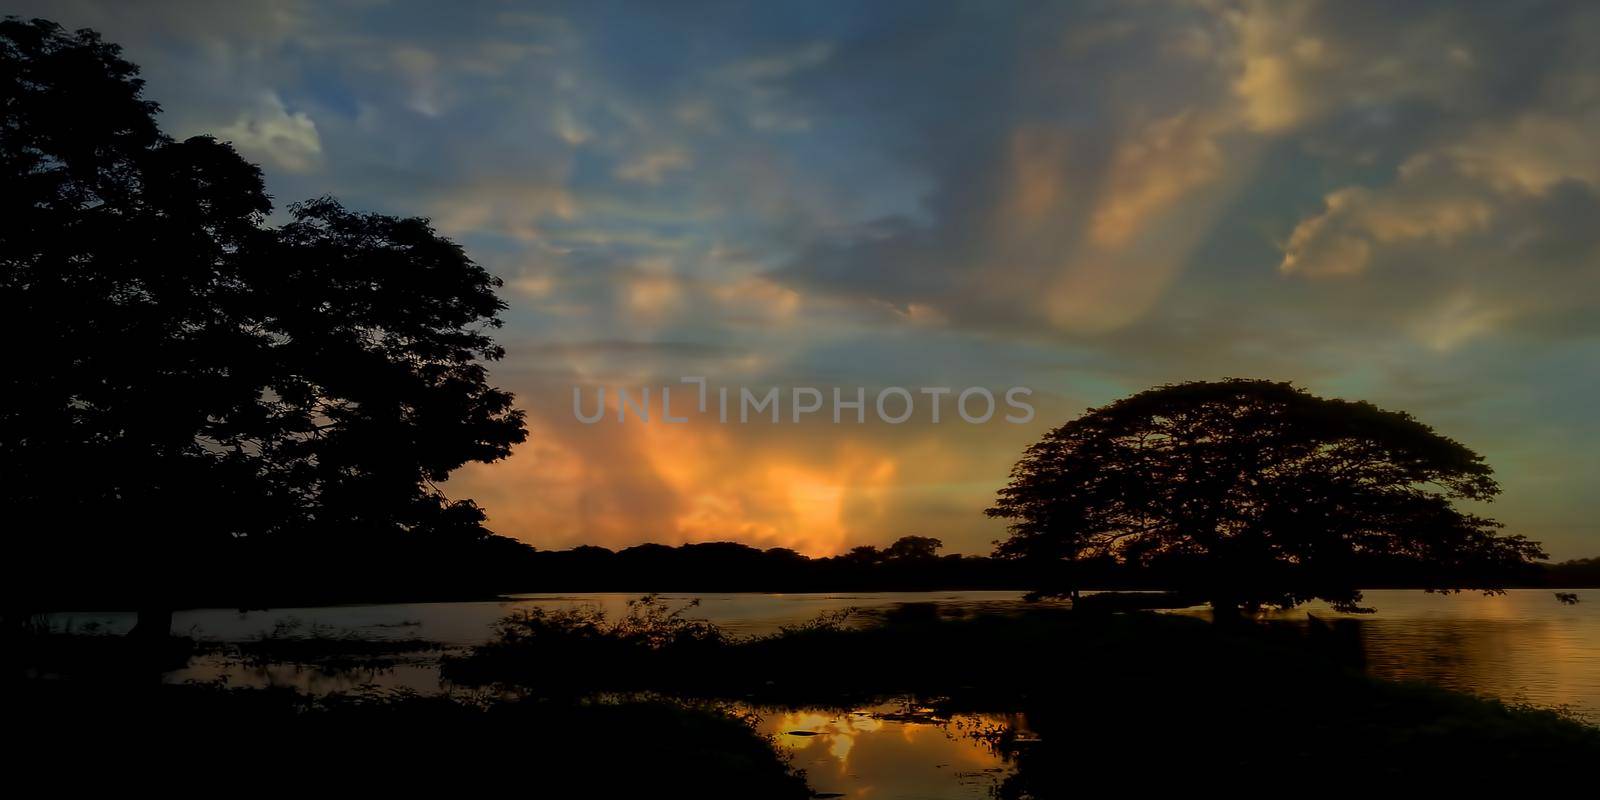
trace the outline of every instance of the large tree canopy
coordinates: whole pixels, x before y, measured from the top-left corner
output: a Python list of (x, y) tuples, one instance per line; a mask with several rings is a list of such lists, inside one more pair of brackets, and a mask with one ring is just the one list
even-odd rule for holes
[(1058, 561), (1069, 575), (1072, 561), (1107, 557), (1129, 565), (1158, 569), (1181, 589), (1223, 611), (1270, 605), (1288, 607), (1316, 598), (1353, 610), (1362, 599), (1356, 583), (1375, 564), (1406, 563), (1435, 589), (1493, 588), (1512, 569), (1543, 555), (1537, 543), (1499, 533), (1499, 523), (1455, 508), (1453, 500), (1488, 501), (1501, 491), (1482, 457), (1404, 413), (1382, 410), (1368, 403), (1319, 398), (1286, 383), (1239, 379), (1160, 386), (1094, 410), (1054, 430), (1025, 452), (988, 515), (1012, 520), (1010, 538), (998, 546), (1001, 555)]
[(498, 325), (500, 282), (422, 220), (353, 213), (326, 198), (295, 205), (288, 225), (271, 227), (261, 173), (226, 144), (202, 137), (176, 142), (158, 130), (155, 105), (143, 99), (136, 68), (90, 31), (67, 33), (50, 22), (0, 20), (0, 338), (9, 346), (0, 386), (0, 496), (18, 540), (82, 537), (137, 554), (128, 568), (149, 570), (152, 593), (172, 579), (158, 569), (217, 541), (268, 534), (379, 533), (445, 529), (481, 536), (482, 513), (469, 501), (450, 501), (434, 486), (461, 464), (502, 458), (526, 433), (509, 394), (487, 384), (485, 363), (503, 355), (486, 332)]

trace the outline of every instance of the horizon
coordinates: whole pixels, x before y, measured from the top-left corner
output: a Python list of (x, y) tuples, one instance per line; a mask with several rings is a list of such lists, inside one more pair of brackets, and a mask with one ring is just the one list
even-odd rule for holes
[[(1600, 184), (1597, 55), (1584, 45), (1600, 32), (1600, 8), (1565, 2), (1531, 8), (1422, 4), (1335, 15), (1332, 3), (1033, 6), (818, 5), (806, 8), (541, 3), (534, 14), (489, 4), (450, 8), (272, 3), (231, 10), (199, 3), (7, 2), (5, 12), (98, 31), (138, 65), (172, 135), (214, 134), (263, 167), (278, 221), (293, 201), (330, 194), (352, 207), (426, 218), (504, 282), (506, 356), (490, 373), (528, 411), (529, 439), (503, 462), (462, 467), (446, 488), (485, 507), (489, 529), (543, 549), (727, 541), (824, 557), (914, 534), (942, 539), (947, 551), (986, 556), (1005, 525), (982, 516), (1028, 443), (1083, 412), (1154, 385), (1235, 376), (1290, 381), (1315, 393), (1407, 412), (1485, 456), (1506, 491), (1485, 512), (1546, 547), (1556, 563), (1599, 553), (1596, 381)], [(865, 390), (867, 422), (833, 424), (828, 407), (797, 422), (584, 423), (574, 415), (574, 391), (682, 385), (692, 375), (714, 386)], [(903, 425), (875, 418), (871, 397), (886, 387), (983, 387), (1002, 400), (987, 423), (934, 424), (923, 406)], [(1031, 388), (1031, 421), (1002, 420), (1009, 388)]]

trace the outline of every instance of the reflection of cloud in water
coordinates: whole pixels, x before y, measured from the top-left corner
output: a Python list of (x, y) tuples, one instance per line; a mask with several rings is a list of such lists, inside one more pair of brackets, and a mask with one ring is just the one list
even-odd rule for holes
[(842, 773), (848, 766), (849, 756), (857, 736), (864, 733), (873, 733), (883, 730), (884, 724), (880, 719), (863, 712), (835, 715), (828, 715), (817, 712), (788, 712), (776, 720), (775, 728), (779, 733), (779, 742), (791, 750), (803, 750), (823, 745), (831, 756), (839, 762), (839, 769)]
[(821, 792), (838, 792), (847, 797), (973, 798), (990, 796), (990, 791), (1010, 770), (987, 739), (974, 734), (1018, 723), (1000, 715), (955, 715), (947, 718), (935, 715), (927, 709), (911, 709), (893, 704), (839, 713), (817, 710), (759, 712), (758, 730), (773, 736), (780, 748), (790, 753), (795, 766), (805, 770), (814, 789)]

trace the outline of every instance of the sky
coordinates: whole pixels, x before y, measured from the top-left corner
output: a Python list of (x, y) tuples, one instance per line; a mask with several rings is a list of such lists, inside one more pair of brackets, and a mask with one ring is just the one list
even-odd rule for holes
[[(731, 540), (822, 555), (914, 534), (941, 537), (948, 552), (987, 553), (1005, 526), (981, 515), (1025, 445), (1086, 409), (1161, 383), (1232, 376), (1290, 380), (1315, 392), (1407, 411), (1485, 455), (1506, 490), (1486, 511), (1563, 559), (1600, 555), (1600, 423), (1593, 412), (1600, 366), (1600, 4), (1576, 2), (711, 3), (109, 2), (0, 2), (0, 11), (99, 30), (139, 65), (171, 135), (214, 134), (262, 165), (281, 217), (289, 202), (329, 194), (353, 208), (427, 218), (504, 281), (506, 358), (491, 373), (527, 410), (531, 438), (504, 462), (460, 469), (446, 490), (484, 505), (494, 530), (541, 547)], [(967, 423), (947, 404), (937, 425), (926, 401), (901, 425), (876, 419), (871, 398), (887, 387), (1031, 388), (1032, 421)], [(695, 404), (691, 375), (713, 386), (712, 412), (680, 423), (576, 419), (572, 393), (652, 386), (673, 388), (674, 415)], [(784, 391), (783, 422), (719, 423), (713, 389), (722, 386)], [(787, 393), (797, 386), (866, 391), (867, 422), (815, 413), (791, 423)]]

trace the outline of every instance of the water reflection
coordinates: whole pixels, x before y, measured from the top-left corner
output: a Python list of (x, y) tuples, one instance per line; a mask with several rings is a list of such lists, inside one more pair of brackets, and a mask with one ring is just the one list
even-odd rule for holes
[(822, 795), (850, 798), (986, 798), (1011, 769), (992, 743), (1002, 731), (1026, 729), (1021, 715), (961, 714), (944, 717), (930, 709), (900, 704), (889, 704), (849, 711), (753, 709), (758, 730), (772, 737), (798, 768), (805, 769), (810, 786)]
[[(533, 608), (599, 607), (614, 617), (626, 613), (628, 601), (637, 599), (641, 593), (578, 593), (570, 594), (520, 594), (494, 600), (352, 605), (243, 611), (216, 608), (179, 610), (174, 616), (173, 633), (235, 642), (270, 634), (283, 620), (294, 619), (307, 628), (321, 627), (357, 631), (375, 638), (422, 638), (450, 645), (477, 645), (490, 637), (495, 623), (519, 609)], [(884, 610), (905, 603), (934, 603), (948, 610), (1000, 610), (1025, 607), (1022, 591), (965, 591), (961, 592), (876, 592), (777, 594), (726, 593), (722, 594), (670, 593), (659, 596), (674, 607), (698, 600), (694, 615), (716, 623), (731, 633), (742, 635), (772, 633), (781, 627), (809, 621), (824, 613), (848, 609)], [(70, 611), (47, 615), (55, 629), (91, 630), (122, 635), (132, 628), (136, 617), (130, 611)]]
[(189, 664), (164, 676), (165, 682), (221, 684), (236, 688), (288, 688), (315, 695), (373, 690), (403, 690), (425, 694), (439, 692), (443, 688), (439, 672), (439, 662), (436, 656), (404, 658), (379, 666), (320, 666), (312, 664), (277, 663), (258, 664), (246, 663), (228, 656), (207, 654), (194, 657)]
[(1593, 722), (1600, 722), (1600, 674), (1596, 674), (1600, 653), (1600, 631), (1578, 619), (1498, 619), (1494, 620), (1374, 620), (1360, 622), (1370, 673), (1380, 677), (1430, 682), (1453, 689), (1491, 695), (1511, 701), (1566, 707)]
[[(1591, 721), (1600, 721), (1600, 590), (1576, 590), (1577, 605), (1559, 603), (1551, 591), (1529, 589), (1491, 598), (1471, 593), (1443, 597), (1412, 590), (1368, 591), (1366, 599), (1379, 613), (1355, 617), (1368, 666), (1379, 677), (1416, 680), (1543, 706), (1567, 706)], [(487, 640), (496, 621), (518, 608), (594, 605), (619, 613), (636, 594), (531, 595), (490, 601), (372, 605), (241, 612), (224, 609), (201, 609), (178, 612), (174, 630), (221, 641), (241, 641), (263, 636), (286, 617), (384, 639), (418, 638), (466, 647)], [(948, 610), (1001, 610), (1023, 606), (1020, 592), (931, 592), (925, 593), (749, 594), (667, 595), (674, 606), (698, 597), (702, 601), (694, 612), (738, 634), (759, 634), (811, 619), (820, 613), (849, 607), (883, 609), (910, 602), (933, 603)], [(123, 612), (70, 612), (51, 615), (52, 625), (120, 634), (132, 626), (132, 614)], [(235, 670), (233, 679), (259, 685), (264, 682), (325, 691), (341, 688), (343, 678), (279, 671), (249, 676)], [(359, 680), (437, 691), (437, 676), (424, 669), (374, 673)], [(1279, 615), (1279, 621), (1305, 623), (1307, 612), (1326, 619), (1341, 616), (1325, 607), (1314, 605)], [(219, 669), (185, 670), (177, 679), (216, 677)]]
[(1368, 673), (1377, 677), (1428, 682), (1448, 688), (1546, 707), (1562, 707), (1591, 722), (1600, 723), (1600, 589), (1572, 590), (1579, 602), (1574, 606), (1558, 602), (1550, 590), (1514, 590), (1495, 597), (1480, 594), (1432, 595), (1415, 591), (1384, 590), (1367, 592), (1366, 602), (1379, 610), (1373, 615), (1343, 615), (1316, 604), (1275, 616), (1280, 620), (1305, 621), (1307, 612), (1323, 619), (1347, 619), (1358, 628)]

